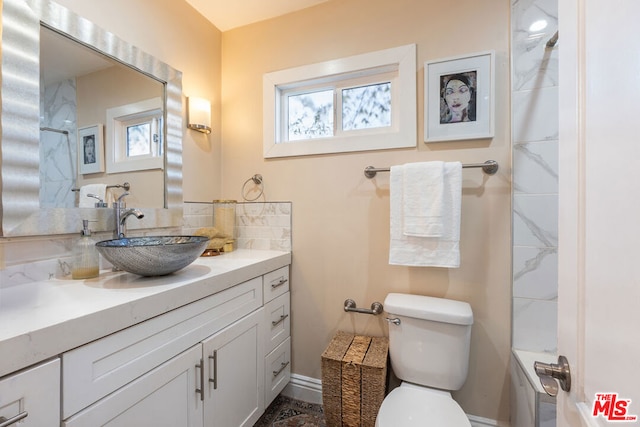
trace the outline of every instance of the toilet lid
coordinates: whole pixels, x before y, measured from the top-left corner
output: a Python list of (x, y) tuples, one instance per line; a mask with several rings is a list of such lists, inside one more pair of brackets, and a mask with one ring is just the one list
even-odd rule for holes
[(471, 427), (470, 421), (460, 406), (453, 399), (448, 392), (404, 384), (396, 388), (384, 399), (377, 416), (376, 427), (410, 427), (441, 426), (456, 427), (460, 426)]

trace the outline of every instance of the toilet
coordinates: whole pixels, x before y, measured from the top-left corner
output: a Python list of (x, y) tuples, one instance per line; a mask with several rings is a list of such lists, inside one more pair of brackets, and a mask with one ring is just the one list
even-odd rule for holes
[(389, 293), (384, 302), (384, 309), (388, 313), (389, 327), (389, 349), (392, 369), (402, 383), (385, 397), (378, 413), (375, 425), (379, 427), (417, 427), (436, 426), (456, 427), (460, 426), (471, 427), (470, 421), (460, 406), (453, 399), (449, 391), (460, 389), (466, 380), (468, 369), (471, 329), (473, 322), (473, 314), (469, 303), (439, 298), (397, 293)]

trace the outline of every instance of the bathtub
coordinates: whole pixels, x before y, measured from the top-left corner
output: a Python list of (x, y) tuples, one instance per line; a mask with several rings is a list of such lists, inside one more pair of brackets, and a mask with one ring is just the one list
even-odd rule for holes
[(546, 394), (542, 387), (533, 367), (535, 360), (547, 363), (557, 363), (557, 356), (553, 354), (512, 349), (511, 366), (511, 427), (556, 427), (556, 398)]

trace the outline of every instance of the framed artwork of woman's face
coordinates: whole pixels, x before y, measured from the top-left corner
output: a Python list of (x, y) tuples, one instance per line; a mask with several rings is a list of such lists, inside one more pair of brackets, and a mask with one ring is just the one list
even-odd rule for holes
[(425, 62), (425, 92), (424, 96), (425, 104), (424, 126), (425, 130), (424, 141), (431, 142), (470, 139), (492, 138), (494, 133), (494, 53), (490, 51), (459, 57), (434, 60)]
[(104, 163), (103, 124), (97, 124), (91, 126), (78, 128), (78, 156), (79, 174), (87, 174), (105, 172)]

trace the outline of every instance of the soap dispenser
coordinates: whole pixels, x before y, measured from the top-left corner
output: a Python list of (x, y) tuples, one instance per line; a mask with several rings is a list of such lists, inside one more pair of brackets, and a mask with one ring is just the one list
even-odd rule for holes
[(72, 279), (85, 279), (97, 277), (99, 274), (99, 255), (95, 246), (95, 242), (91, 237), (91, 232), (88, 227), (88, 220), (83, 220), (83, 228), (80, 237), (74, 246), (73, 251), (72, 274)]

